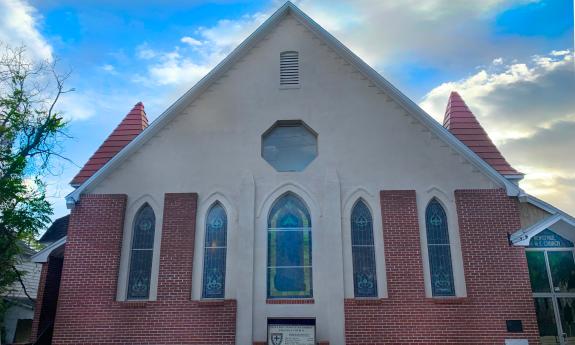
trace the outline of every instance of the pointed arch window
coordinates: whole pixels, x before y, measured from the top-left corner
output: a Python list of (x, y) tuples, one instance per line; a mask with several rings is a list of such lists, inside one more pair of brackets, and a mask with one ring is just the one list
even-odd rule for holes
[(312, 298), (312, 240), (311, 235), (312, 225), (309, 210), (301, 199), (292, 193), (286, 193), (273, 204), (268, 217), (268, 235), (267, 284), (268, 298)]
[(207, 215), (205, 229), (204, 252), (203, 279), (202, 298), (214, 298), (223, 299), (225, 294), (226, 257), (227, 243), (227, 218), (226, 211), (220, 203), (216, 202), (209, 210)]
[(354, 293), (356, 297), (377, 297), (377, 285), (373, 226), (373, 222), (372, 215), (370, 210), (363, 200), (359, 199), (352, 209), (351, 218), (351, 238), (353, 265)]
[(134, 219), (133, 226), (131, 251), (130, 256), (130, 263), (127, 295), (127, 299), (149, 299), (153, 252), (155, 231), (155, 215), (151, 206), (146, 202), (138, 211)]
[(446, 214), (444, 208), (437, 199), (432, 199), (428, 205), (425, 212), (427, 240), (432, 291), (432, 296), (455, 296), (454, 282), (448, 226)]

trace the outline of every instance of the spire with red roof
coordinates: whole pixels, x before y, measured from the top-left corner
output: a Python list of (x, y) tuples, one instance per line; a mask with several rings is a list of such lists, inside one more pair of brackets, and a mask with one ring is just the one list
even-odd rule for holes
[(523, 174), (514, 169), (506, 160), (491, 140), (486, 132), (461, 97), (457, 92), (451, 92), (445, 113), (443, 125), (447, 129), (462, 142), (473, 151), (487, 163), (502, 175), (510, 177), (516, 177)]
[(78, 186), (88, 179), (94, 174), (118, 153), (122, 149), (127, 145), (148, 126), (148, 120), (142, 102), (138, 102), (110, 135), (90, 158), (84, 166), (71, 182), (71, 186)]

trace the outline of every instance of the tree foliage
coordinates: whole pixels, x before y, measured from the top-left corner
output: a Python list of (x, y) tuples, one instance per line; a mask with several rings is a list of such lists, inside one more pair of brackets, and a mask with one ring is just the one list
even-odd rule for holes
[(49, 173), (54, 156), (60, 156), (60, 142), (66, 136), (64, 131), (66, 124), (56, 107), (61, 96), (70, 90), (64, 90), (64, 82), (68, 76), (57, 74), (54, 61), (33, 61), (27, 58), (25, 47), (12, 48), (0, 42), (0, 296), (5, 294), (10, 287), (19, 280), (22, 273), (16, 269), (23, 245), (34, 246), (37, 233), (49, 224), (52, 207), (46, 199), (44, 177)]

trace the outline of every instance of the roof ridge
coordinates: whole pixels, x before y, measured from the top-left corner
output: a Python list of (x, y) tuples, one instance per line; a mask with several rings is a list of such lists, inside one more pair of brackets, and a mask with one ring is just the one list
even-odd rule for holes
[(443, 126), (487, 163), (502, 175), (507, 176), (523, 175), (510, 165), (490, 138), (488, 134), (457, 91), (452, 91), (449, 97), (444, 116)]
[(135, 105), (89, 159), (70, 183), (73, 186), (78, 186), (88, 179), (101, 168), (123, 148), (147, 128), (149, 124), (144, 105), (141, 101), (135, 104)]

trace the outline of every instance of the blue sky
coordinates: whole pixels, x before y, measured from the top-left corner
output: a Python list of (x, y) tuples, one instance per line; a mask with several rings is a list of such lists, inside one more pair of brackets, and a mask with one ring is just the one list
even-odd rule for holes
[[(527, 174), (522, 188), (575, 214), (575, 163), (565, 157), (570, 146), (575, 148), (575, 80), (573, 68), (573, 0), (483, 0), (479, 1), (427, 0), (301, 0), (294, 2), (437, 119), (441, 119), (448, 94), (453, 88), (459, 91), (512, 164)], [(65, 143), (63, 154), (81, 166), (137, 101), (144, 101), (149, 119), (154, 119), (207, 72), (284, 2), (278, 1), (221, 0), (217, 1), (176, 1), (146, 0), (142, 1), (0, 0), (0, 39), (14, 45), (24, 43), (37, 58), (59, 59), (61, 69), (74, 71), (67, 85), (77, 90), (65, 98), (61, 106), (70, 122), (69, 132), (75, 138)], [(61, 161), (62, 175), (49, 177), (49, 191), (55, 206), (55, 217), (66, 213), (63, 197), (71, 190), (67, 185), (79, 168)]]

